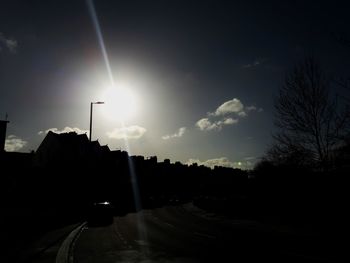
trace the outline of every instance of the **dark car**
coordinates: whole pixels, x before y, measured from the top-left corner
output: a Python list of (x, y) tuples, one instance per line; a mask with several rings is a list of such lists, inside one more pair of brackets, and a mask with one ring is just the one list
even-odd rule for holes
[(113, 219), (114, 209), (111, 203), (107, 201), (103, 201), (105, 202), (96, 202), (91, 205), (88, 212), (88, 218), (87, 220), (88, 226), (92, 227), (101, 226), (105, 226), (109, 225), (113, 223)]

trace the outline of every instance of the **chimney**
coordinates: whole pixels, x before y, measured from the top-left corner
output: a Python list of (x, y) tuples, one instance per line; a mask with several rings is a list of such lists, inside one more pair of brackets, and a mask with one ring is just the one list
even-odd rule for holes
[(0, 152), (4, 152), (5, 150), (6, 131), (7, 127), (7, 123), (9, 123), (9, 121), (5, 120), (0, 120)]

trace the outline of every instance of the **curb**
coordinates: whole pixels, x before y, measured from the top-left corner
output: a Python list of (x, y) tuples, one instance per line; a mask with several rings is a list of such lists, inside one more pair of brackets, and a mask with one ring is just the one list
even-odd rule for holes
[(73, 230), (67, 237), (63, 242), (59, 249), (57, 254), (56, 257), (56, 263), (73, 263), (73, 259), (72, 250), (75, 243), (75, 242), (86, 225), (88, 223), (84, 222)]

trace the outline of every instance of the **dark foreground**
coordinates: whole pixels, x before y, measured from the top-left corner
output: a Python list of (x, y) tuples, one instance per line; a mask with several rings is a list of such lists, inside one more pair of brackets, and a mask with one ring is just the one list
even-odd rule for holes
[(117, 262), (255, 262), (259, 261), (268, 262), (343, 262), (342, 248), (337, 245), (340, 241), (329, 239), (321, 233), (310, 232), (306, 229), (294, 229), (282, 226), (263, 224), (253, 221), (227, 219), (223, 217), (214, 216), (196, 208), (191, 204), (175, 206), (168, 206), (151, 210), (144, 210), (137, 213), (131, 213), (125, 216), (115, 217), (112, 225), (96, 227), (86, 227), (75, 242), (73, 254), (75, 263), (89, 263), (96, 262), (100, 263)]

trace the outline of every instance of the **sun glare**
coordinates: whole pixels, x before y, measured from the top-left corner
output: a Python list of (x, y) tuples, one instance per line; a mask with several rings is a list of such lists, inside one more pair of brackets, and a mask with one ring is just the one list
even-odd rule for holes
[(113, 87), (107, 88), (103, 96), (103, 101), (106, 103), (103, 107), (104, 114), (109, 118), (115, 120), (124, 121), (132, 117), (136, 113), (137, 107), (135, 96), (130, 89)]

